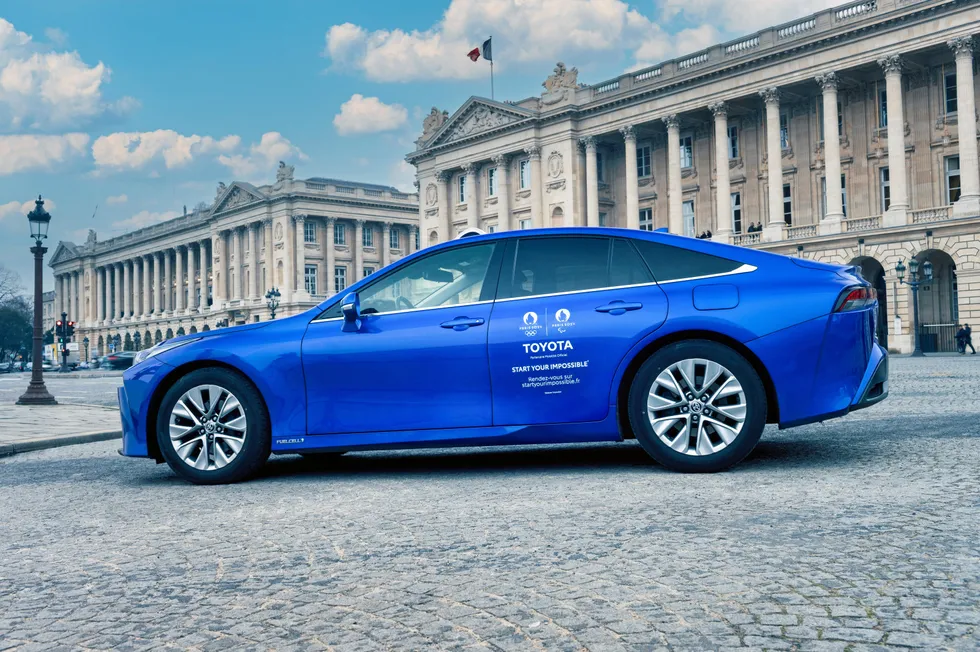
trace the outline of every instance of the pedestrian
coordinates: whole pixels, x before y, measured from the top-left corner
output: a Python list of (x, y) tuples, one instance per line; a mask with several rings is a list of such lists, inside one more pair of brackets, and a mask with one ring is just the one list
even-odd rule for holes
[(971, 350), (971, 355), (975, 355), (976, 351), (972, 343), (972, 330), (969, 324), (964, 324), (964, 335), (962, 351), (964, 355), (965, 353), (966, 346), (969, 346)]
[(961, 354), (961, 355), (965, 354), (965, 342), (966, 332), (961, 324), (956, 324), (956, 330), (955, 337), (957, 352)]

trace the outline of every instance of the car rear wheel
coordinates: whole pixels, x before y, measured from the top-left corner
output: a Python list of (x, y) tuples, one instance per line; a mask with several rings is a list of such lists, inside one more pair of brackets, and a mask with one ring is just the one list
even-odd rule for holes
[(642, 364), (631, 386), (628, 407), (631, 427), (640, 444), (658, 462), (669, 469), (685, 472), (713, 472), (725, 469), (744, 459), (758, 443), (765, 425), (767, 412), (766, 393), (759, 375), (747, 360), (727, 346), (708, 340), (690, 340), (669, 345), (656, 352)]
[(184, 376), (166, 392), (158, 414), (157, 437), (160, 450), (168, 464), (177, 474), (196, 484), (219, 484), (236, 482), (254, 475), (270, 455), (270, 424), (263, 401), (254, 385), (238, 374), (226, 369), (212, 368), (196, 370)]

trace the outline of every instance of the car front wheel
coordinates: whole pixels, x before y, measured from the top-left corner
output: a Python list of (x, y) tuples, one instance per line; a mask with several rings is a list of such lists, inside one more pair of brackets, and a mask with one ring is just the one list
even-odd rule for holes
[(628, 407), (631, 427), (640, 444), (658, 462), (669, 469), (685, 472), (713, 472), (725, 469), (739, 462), (753, 450), (760, 438), (766, 422), (767, 406), (765, 389), (759, 375), (748, 361), (732, 349), (719, 343), (705, 340), (690, 340), (669, 345), (656, 352), (642, 364), (631, 386)]
[(236, 482), (254, 475), (270, 455), (270, 425), (265, 406), (257, 389), (245, 378), (227, 369), (212, 368), (193, 371), (180, 379), (166, 392), (158, 414), (157, 435), (160, 451), (170, 467), (179, 475), (196, 484), (219, 484)]

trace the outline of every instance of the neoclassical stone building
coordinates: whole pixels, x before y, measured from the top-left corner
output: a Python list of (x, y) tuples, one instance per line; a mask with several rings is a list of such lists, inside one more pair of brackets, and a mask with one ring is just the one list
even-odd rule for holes
[(281, 164), (275, 184), (257, 187), (243, 182), (219, 185), (214, 202), (176, 218), (101, 242), (93, 230), (83, 245), (60, 241), (49, 262), (55, 273), (56, 313), (64, 311), (77, 322), (76, 339), (89, 338), (91, 355), (104, 354), (110, 350), (137, 350), (177, 335), (270, 318), (265, 293), (274, 286), (282, 295), (277, 315), (293, 314), (310, 307), (356, 281), (418, 248), (418, 197), (391, 187), (321, 178), (294, 179), (292, 167)]
[(829, 10), (593, 85), (579, 83), (577, 69), (558, 64), (540, 96), (509, 103), (473, 97), (451, 116), (434, 108), (426, 119), (415, 151), (406, 158), (417, 167), (420, 188), (419, 224), (426, 244), (444, 240), (467, 226), (496, 230), (565, 225), (613, 226), (637, 229), (662, 228), (691, 237), (710, 232), (713, 239), (824, 261), (860, 265), (881, 296), (880, 336), (893, 350), (911, 350), (910, 293), (893, 272), (899, 260), (931, 260), (936, 278), (920, 292), (921, 331), (927, 348), (950, 348), (956, 321), (980, 323), (980, 177), (978, 170), (974, 35), (980, 32), (980, 2), (961, 0), (865, 0)]

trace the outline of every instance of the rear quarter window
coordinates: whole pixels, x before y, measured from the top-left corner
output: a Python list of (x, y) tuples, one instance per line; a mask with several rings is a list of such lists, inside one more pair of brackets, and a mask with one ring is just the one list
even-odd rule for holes
[(729, 273), (741, 267), (743, 263), (725, 258), (650, 241), (635, 239), (633, 243), (652, 272), (657, 282), (663, 282)]

